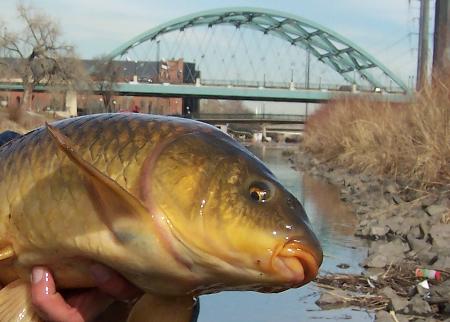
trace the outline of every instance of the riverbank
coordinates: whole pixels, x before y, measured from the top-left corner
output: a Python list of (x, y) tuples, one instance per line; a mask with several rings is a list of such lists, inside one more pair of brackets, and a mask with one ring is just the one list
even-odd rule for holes
[[(427, 191), (409, 187), (406, 183), (397, 182), (382, 176), (367, 175), (339, 167), (329, 162), (320, 162), (305, 151), (300, 151), (295, 157), (295, 166), (306, 173), (323, 179), (340, 188), (341, 199), (352, 206), (359, 219), (359, 223), (355, 233), (359, 237), (371, 240), (367, 259), (362, 264), (366, 269), (362, 280), (355, 276), (335, 276), (329, 280), (328, 287), (318, 302), (322, 306), (337, 304), (361, 305), (370, 309), (378, 309), (376, 321), (432, 321), (442, 321), (450, 318), (450, 206), (449, 191), (435, 187)], [(426, 268), (441, 273), (439, 280), (428, 279), (428, 288), (421, 278), (416, 278), (416, 268), (422, 269)], [(368, 295), (374, 296), (372, 303)], [(380, 305), (371, 306), (374, 301)], [(324, 282), (326, 277), (318, 280)], [(345, 282), (336, 283), (339, 279)]]

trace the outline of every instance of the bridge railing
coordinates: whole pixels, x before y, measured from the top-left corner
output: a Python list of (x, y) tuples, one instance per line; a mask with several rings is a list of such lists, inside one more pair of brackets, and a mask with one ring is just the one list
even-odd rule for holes
[[(354, 91), (365, 92), (374, 92), (381, 91), (381, 89), (370, 86), (358, 85), (354, 87), (351, 85), (324, 83), (311, 83), (306, 86), (306, 84), (302, 82), (284, 82), (262, 81), (231, 80), (219, 79), (201, 79), (199, 84), (207, 86), (249, 87), (256, 88), (272, 88), (287, 89), (291, 88), (298, 89), (305, 89), (318, 90), (331, 91), (350, 92)], [(403, 93), (404, 91), (399, 87), (391, 87), (382, 89), (390, 93)]]
[(224, 120), (257, 120), (262, 121), (267, 120), (272, 122), (275, 121), (289, 121), (303, 123), (306, 119), (306, 115), (280, 114), (258, 114), (254, 113), (242, 114), (230, 114), (208, 113), (192, 113), (192, 118), (200, 120), (219, 120), (217, 121)]

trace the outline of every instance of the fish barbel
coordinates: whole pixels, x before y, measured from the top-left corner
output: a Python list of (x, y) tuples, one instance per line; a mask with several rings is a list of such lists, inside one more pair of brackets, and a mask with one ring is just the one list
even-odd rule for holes
[(33, 266), (44, 265), (52, 271), (59, 289), (95, 287), (89, 268), (93, 263), (100, 263), (109, 266), (146, 293), (131, 312), (130, 321), (147, 321), (150, 317), (144, 311), (151, 306), (158, 306), (160, 313), (148, 321), (169, 321), (168, 312), (179, 317), (176, 321), (189, 322), (192, 297), (227, 290), (251, 290), (265, 292), (276, 292), (308, 283), (316, 276), (322, 260), (322, 252), (301, 204), (277, 180), (267, 167), (238, 143), (214, 127), (198, 122), (179, 118), (161, 117), (139, 114), (101, 114), (62, 120), (35, 130), (0, 147), (0, 282), (5, 286), (0, 292), (0, 321), (39, 321), (30, 303), (28, 279)]

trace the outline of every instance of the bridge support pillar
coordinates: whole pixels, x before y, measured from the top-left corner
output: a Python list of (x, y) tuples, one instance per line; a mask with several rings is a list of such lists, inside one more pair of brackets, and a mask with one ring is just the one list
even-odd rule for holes
[(77, 116), (77, 92), (73, 90), (68, 90), (65, 95), (65, 106), (67, 113), (68, 111), (69, 116)]

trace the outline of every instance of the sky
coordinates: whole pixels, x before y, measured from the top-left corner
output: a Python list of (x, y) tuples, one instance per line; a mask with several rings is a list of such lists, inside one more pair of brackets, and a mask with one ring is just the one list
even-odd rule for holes
[[(346, 37), (370, 53), (400, 76), (405, 83), (409, 83), (416, 70), (417, 40), (419, 0), (285, 0), (281, 1), (265, 0), (198, 0), (192, 1), (172, 0), (166, 1), (144, 0), (36, 0), (23, 0), (25, 4), (30, 4), (42, 10), (59, 22), (63, 33), (63, 39), (74, 45), (81, 58), (92, 58), (109, 52), (133, 37), (153, 27), (172, 19), (199, 11), (226, 7), (243, 6), (270, 8), (298, 15), (318, 23)], [(15, 24), (17, 0), (1, 0), (0, 5), (0, 17), (13, 29)]]

